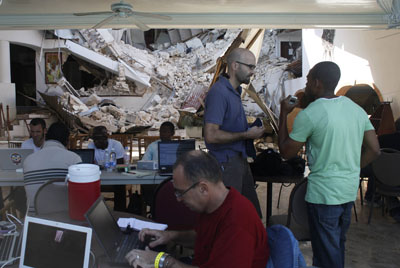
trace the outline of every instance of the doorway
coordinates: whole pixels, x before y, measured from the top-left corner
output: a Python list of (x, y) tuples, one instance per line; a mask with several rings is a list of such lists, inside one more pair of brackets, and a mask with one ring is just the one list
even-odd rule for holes
[(16, 99), (17, 113), (21, 113), (33, 106), (37, 106), (36, 102), (25, 97), (23, 95), (36, 99), (36, 84), (35, 61), (35, 57), (36, 51), (30, 48), (14, 44), (10, 44), (11, 74), (11, 82), (15, 84), (16, 92)]

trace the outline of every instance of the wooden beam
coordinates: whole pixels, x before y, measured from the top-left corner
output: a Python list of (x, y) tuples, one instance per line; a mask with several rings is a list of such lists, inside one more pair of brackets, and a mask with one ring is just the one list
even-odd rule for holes
[(278, 134), (278, 125), (276, 120), (275, 117), (272, 112), (265, 104), (260, 98), (256, 92), (252, 84), (250, 83), (247, 88), (246, 86), (244, 89), (246, 92), (257, 104), (266, 115), (268, 118), (269, 122), (270, 122), (272, 127), (276, 134), (277, 132)]

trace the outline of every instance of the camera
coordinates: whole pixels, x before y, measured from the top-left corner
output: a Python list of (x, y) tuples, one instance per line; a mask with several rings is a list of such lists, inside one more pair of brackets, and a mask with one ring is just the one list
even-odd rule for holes
[(290, 104), (292, 105), (296, 103), (298, 99), (296, 96), (290, 96), (289, 103)]

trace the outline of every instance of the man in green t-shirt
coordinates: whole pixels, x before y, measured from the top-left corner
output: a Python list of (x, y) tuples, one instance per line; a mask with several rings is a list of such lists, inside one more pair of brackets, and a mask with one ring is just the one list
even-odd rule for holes
[(335, 63), (326, 61), (317, 64), (308, 72), (305, 92), (306, 108), (298, 114), (294, 122), (292, 132), (288, 135), (287, 122), (287, 116), (297, 104), (289, 104), (289, 98), (284, 99), (281, 103), (281, 110), (279, 124), (279, 146), (281, 155), (288, 159), (296, 155), (305, 143), (307, 152), (307, 158), (310, 169), (308, 180), (306, 198), (313, 253), (313, 266), (331, 268), (344, 267), (344, 250), (345, 236), (351, 222), (351, 211), (358, 191), (360, 167), (364, 167), (379, 155), (379, 144), (373, 127), (365, 111), (347, 97), (334, 95), (334, 91), (340, 78), (340, 69)]

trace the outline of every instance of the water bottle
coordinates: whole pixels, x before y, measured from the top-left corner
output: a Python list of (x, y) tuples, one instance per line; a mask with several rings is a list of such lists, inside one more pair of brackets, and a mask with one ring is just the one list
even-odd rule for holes
[(109, 158), (110, 166), (108, 171), (112, 171), (116, 170), (117, 161), (116, 156), (115, 150), (113, 147), (110, 153)]
[(104, 170), (108, 171), (110, 168), (110, 158), (109, 154), (108, 149), (105, 149), (104, 160)]
[(125, 165), (129, 165), (130, 163), (130, 156), (129, 147), (125, 147), (124, 159), (124, 163)]

